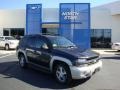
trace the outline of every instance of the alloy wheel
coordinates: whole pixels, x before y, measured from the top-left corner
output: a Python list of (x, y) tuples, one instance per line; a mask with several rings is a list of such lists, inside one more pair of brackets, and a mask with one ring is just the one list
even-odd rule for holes
[(56, 70), (56, 76), (59, 81), (63, 83), (66, 82), (67, 78), (67, 73), (65, 69), (63, 68), (65, 67), (59, 66), (58, 66)]

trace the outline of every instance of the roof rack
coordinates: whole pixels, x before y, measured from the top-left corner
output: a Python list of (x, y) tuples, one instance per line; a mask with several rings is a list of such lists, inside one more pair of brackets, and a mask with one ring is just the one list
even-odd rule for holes
[(57, 36), (61, 36), (59, 34), (47, 33), (40, 33), (40, 35), (48, 35)]
[[(39, 34), (30, 34), (30, 35), (28, 35), (28, 36), (33, 36), (33, 35), (51, 35), (51, 36), (61, 36), (59, 34), (53, 34), (53, 33), (39, 33)], [(27, 35), (26, 35), (27, 36)]]

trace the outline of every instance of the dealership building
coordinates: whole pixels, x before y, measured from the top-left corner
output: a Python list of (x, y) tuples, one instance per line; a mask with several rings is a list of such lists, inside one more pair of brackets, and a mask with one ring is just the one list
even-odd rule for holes
[[(118, 2), (115, 2), (103, 5), (96, 7), (91, 8), (90, 17), (91, 18), (90, 22), (91, 26), (90, 25), (91, 31), (91, 46), (97, 48), (109, 48), (111, 42), (120, 42), (120, 1), (116, 1)], [(0, 36), (4, 35), (5, 36), (17, 36), (15, 35), (23, 36), (25, 35), (26, 25), (26, 10), (24, 9), (7, 10), (1, 9), (0, 12)], [(57, 34), (59, 27), (59, 23), (55, 23), (58, 22), (59, 22), (59, 8), (42, 8), (42, 28), (42, 33), (48, 33)]]

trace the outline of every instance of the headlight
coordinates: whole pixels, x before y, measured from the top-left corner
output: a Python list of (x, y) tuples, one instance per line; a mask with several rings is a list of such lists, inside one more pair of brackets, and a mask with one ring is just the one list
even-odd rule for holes
[(84, 66), (82, 65), (86, 66), (88, 64), (85, 64), (86, 60), (87, 59), (80, 59), (76, 60), (73, 64), (75, 66)]

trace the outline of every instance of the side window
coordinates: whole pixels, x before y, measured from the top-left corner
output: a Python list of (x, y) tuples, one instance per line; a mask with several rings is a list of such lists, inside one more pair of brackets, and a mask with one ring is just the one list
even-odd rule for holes
[(9, 40), (9, 37), (5, 37), (5, 40)]
[(26, 45), (27, 39), (26, 37), (25, 37), (21, 39), (19, 43), (19, 45), (23, 47), (24, 46)]
[(46, 50), (48, 48), (47, 44), (43, 38), (37, 37), (30, 37), (28, 40), (27, 45), (32, 48), (34, 48), (41, 49), (39, 48), (44, 47)]
[(4, 40), (3, 39), (3, 37), (0, 37), (0, 41)]
[(30, 37), (29, 36), (27, 45), (30, 47), (35, 48), (35, 46), (36, 38), (34, 37)]
[(47, 43), (44, 41), (45, 40), (38, 37), (37, 39), (36, 37), (36, 41), (35, 46), (37, 48), (41, 48), (43, 45), (43, 47), (47, 47)]

